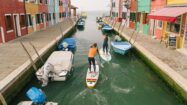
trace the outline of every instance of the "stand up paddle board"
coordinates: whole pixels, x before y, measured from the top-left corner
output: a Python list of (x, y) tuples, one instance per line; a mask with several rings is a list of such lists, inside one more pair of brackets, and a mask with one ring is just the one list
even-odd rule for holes
[(94, 69), (92, 64), (91, 67), (91, 73), (89, 69), (88, 69), (86, 77), (86, 84), (88, 88), (92, 88), (95, 87), (96, 84), (99, 78), (99, 65), (96, 64), (96, 72), (94, 72)]
[(102, 59), (106, 61), (110, 61), (111, 59), (111, 55), (108, 51), (108, 54), (106, 54), (104, 53), (102, 47), (99, 51), (99, 53)]

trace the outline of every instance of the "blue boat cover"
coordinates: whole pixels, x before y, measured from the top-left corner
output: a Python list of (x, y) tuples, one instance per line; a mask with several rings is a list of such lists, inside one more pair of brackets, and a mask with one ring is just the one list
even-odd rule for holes
[(42, 104), (46, 102), (46, 97), (44, 93), (42, 91), (35, 87), (32, 87), (32, 88), (28, 90), (26, 94), (27, 96), (33, 103)]
[(108, 25), (104, 25), (102, 29), (105, 30), (112, 30), (112, 28)]
[(64, 48), (63, 45), (63, 44), (65, 41), (68, 45), (68, 49), (73, 50), (74, 48), (75, 50), (76, 44), (75, 38), (66, 38), (58, 45), (58, 49), (61, 50)]

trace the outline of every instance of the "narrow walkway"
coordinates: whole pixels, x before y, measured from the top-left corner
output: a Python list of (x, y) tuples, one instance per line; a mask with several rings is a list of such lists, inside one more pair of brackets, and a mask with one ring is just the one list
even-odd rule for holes
[(28, 58), (25, 52), (21, 46), (19, 42), (19, 40), (22, 40), (28, 50), (31, 55), (33, 55), (35, 54), (34, 50), (28, 42), (32, 42), (34, 46), (35, 46), (38, 51), (45, 47), (45, 46), (56, 38), (62, 34), (60, 33), (67, 29), (71, 26), (72, 26), (72, 22), (71, 20), (65, 21), (66, 20), (62, 21), (62, 22), (55, 25), (51, 27), (49, 27), (40, 31), (32, 33), (32, 34), (21, 37), (14, 40), (1, 45), (0, 46), (0, 82), (12, 72), (23, 64), (28, 60)]

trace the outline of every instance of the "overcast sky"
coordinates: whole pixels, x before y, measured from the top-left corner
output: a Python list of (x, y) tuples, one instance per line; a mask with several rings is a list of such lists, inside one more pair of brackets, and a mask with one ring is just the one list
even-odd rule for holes
[(99, 11), (103, 10), (108, 11), (109, 9), (110, 2), (109, 1), (111, 0), (71, 0), (72, 4), (73, 5), (79, 8), (78, 11), (98, 11), (99, 9)]

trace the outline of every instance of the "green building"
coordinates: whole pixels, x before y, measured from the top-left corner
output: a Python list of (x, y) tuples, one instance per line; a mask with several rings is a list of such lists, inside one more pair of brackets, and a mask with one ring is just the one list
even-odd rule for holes
[(147, 17), (150, 12), (150, 6), (151, 8), (150, 4), (151, 6), (151, 0), (138, 0), (137, 3), (137, 8), (138, 6), (137, 11), (137, 17), (136, 21), (137, 19), (136, 26), (136, 30), (141, 30), (139, 31), (145, 34), (148, 34), (149, 32), (149, 22)]

